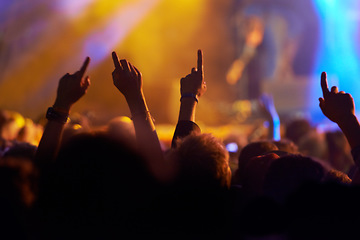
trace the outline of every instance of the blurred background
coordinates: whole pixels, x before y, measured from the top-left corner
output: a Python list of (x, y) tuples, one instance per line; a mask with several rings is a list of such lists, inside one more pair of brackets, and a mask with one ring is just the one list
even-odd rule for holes
[(359, 83), (360, 63), (359, 58), (360, 2), (356, 0), (256, 0), (250, 1), (238, 0), (83, 0), (0, 0), (0, 108), (13, 110), (35, 120), (44, 117), (47, 108), (53, 104), (59, 79), (67, 72), (72, 73), (78, 70), (87, 55), (92, 59), (87, 72), (91, 79), (91, 85), (86, 96), (75, 104), (72, 111), (93, 116), (100, 124), (118, 115), (131, 116), (124, 98), (113, 85), (111, 74), (113, 67), (111, 53), (114, 49), (121, 58), (126, 58), (142, 72), (146, 99), (160, 134), (171, 134), (177, 120), (180, 98), (179, 79), (190, 73), (192, 67), (196, 67), (197, 49), (203, 49), (205, 78), (208, 90), (198, 103), (197, 122), (208, 129), (219, 128), (229, 124), (237, 125), (253, 123), (261, 113), (262, 102), (258, 99), (264, 94), (271, 96), (281, 121), (296, 117), (305, 117), (317, 124), (331, 124), (323, 116), (318, 106), (318, 99), (321, 95), (320, 75), (323, 70), (328, 73), (329, 86), (336, 85), (341, 89), (352, 94), (356, 102), (356, 106), (360, 108)]

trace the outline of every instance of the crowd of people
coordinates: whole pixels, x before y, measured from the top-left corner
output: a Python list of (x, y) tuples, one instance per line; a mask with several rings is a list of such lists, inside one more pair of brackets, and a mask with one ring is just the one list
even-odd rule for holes
[(325, 71), (321, 75), (320, 83), (323, 94), (319, 99), (319, 105), (324, 115), (339, 126), (339, 130), (320, 133), (307, 119), (296, 119), (283, 126), (280, 139), (276, 137), (280, 127), (273, 104), (266, 100), (264, 106), (270, 120), (269, 135), (245, 140), (236, 152), (231, 152), (226, 148), (224, 139), (217, 138), (210, 132), (202, 132), (195, 120), (197, 105), (207, 88), (204, 78), (202, 50), (198, 50), (197, 64), (188, 75), (180, 79), (181, 102), (178, 119), (170, 147), (164, 147), (156, 132), (156, 128), (143, 92), (141, 71), (125, 59), (119, 59), (116, 53), (112, 53), (114, 68), (112, 75), (114, 85), (125, 98), (131, 113), (131, 119), (123, 116), (111, 120), (103, 127), (93, 127), (87, 118), (69, 119), (71, 107), (91, 88), (90, 79), (85, 73), (91, 61), (88, 56), (79, 70), (72, 74), (67, 73), (60, 79), (55, 102), (48, 110), (44, 119), (37, 121), (29, 119), (14, 111), (3, 109), (0, 116), (0, 215), (0, 239), (114, 239), (140, 236), (233, 239), (357, 239), (359, 234), (356, 229), (360, 221), (359, 193), (360, 135), (360, 126), (354, 111), (354, 102), (351, 95), (334, 86), (329, 89)]

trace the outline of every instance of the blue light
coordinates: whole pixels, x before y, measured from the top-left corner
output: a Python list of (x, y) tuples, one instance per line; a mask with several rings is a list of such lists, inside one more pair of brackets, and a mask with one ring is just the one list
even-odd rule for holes
[(230, 143), (226, 145), (226, 149), (229, 151), (227, 152), (234, 153), (238, 151), (238, 145), (235, 143)]
[(338, 79), (337, 85), (339, 89), (354, 95), (355, 106), (360, 106), (360, 97), (356, 97), (359, 92), (359, 79), (360, 73), (358, 43), (359, 11), (360, 4), (358, 0), (348, 0), (344, 1), (338, 0), (312, 0), (319, 16), (320, 34), (320, 38), (316, 64), (314, 68), (314, 77), (319, 80), (314, 82), (311, 92), (311, 106), (318, 105), (318, 99), (322, 94), (320, 86), (320, 75), (322, 71), (327, 71), (329, 78), (329, 88), (333, 85), (330, 78)]

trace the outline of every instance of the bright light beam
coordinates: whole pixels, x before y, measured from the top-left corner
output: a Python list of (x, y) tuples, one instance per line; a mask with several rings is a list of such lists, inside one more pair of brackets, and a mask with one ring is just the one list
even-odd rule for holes
[[(122, 4), (118, 11), (114, 12), (112, 16), (108, 17), (102, 24), (98, 26), (84, 37), (73, 43), (72, 46), (82, 46), (83, 48), (78, 50), (74, 49), (74, 55), (73, 59), (81, 59), (82, 62), (84, 56), (89, 56), (91, 59), (91, 67), (93, 68), (107, 57), (109, 57), (114, 48), (128, 35), (135, 26), (143, 20), (147, 13), (149, 13), (156, 5), (161, 0), (139, 0), (135, 2), (132, 1), (126, 5)], [(50, 81), (43, 85), (30, 96), (33, 104), (40, 101), (44, 98), (48, 98), (50, 93), (57, 87), (59, 81)], [(75, 63), (72, 61), (63, 64), (61, 69), (72, 69)]]
[(87, 39), (84, 45), (83, 51), (83, 55), (91, 56), (93, 66), (105, 59), (103, 58), (109, 57), (109, 55), (114, 49), (131, 31), (156, 5), (161, 0), (140, 0), (142, 1), (132, 2), (127, 5), (122, 7), (119, 11), (114, 14), (114, 18), (110, 19), (103, 28), (97, 30), (91, 33), (91, 34)]
[(74, 18), (78, 16), (79, 14), (83, 12), (83, 10), (96, 0), (75, 0), (77, 1), (71, 0), (59, 0), (54, 3), (54, 7), (56, 11), (66, 15), (69, 18)]

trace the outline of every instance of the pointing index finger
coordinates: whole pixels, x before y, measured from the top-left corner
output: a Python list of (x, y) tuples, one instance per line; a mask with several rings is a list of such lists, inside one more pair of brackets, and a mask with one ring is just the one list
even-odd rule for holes
[(201, 50), (199, 49), (197, 53), (198, 58), (197, 61), (197, 68), (200, 73), (203, 74), (203, 54)]
[(87, 56), (86, 58), (79, 72), (80, 72), (80, 75), (83, 76), (89, 64), (90, 60), (89, 56), (88, 58)]
[(329, 90), (327, 80), (327, 76), (326, 72), (322, 72), (321, 77), (321, 86), (324, 98), (327, 94), (329, 94), (330, 91)]
[(130, 69), (128, 61), (125, 59), (121, 59), (120, 62), (121, 66), (123, 70), (128, 70), (126, 71), (130, 72)]
[(115, 51), (112, 52), (112, 57), (115, 68), (117, 68), (121, 69), (121, 68), (118, 57)]

